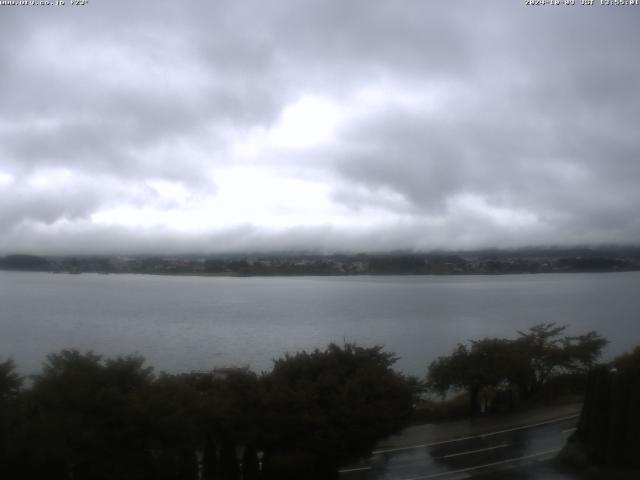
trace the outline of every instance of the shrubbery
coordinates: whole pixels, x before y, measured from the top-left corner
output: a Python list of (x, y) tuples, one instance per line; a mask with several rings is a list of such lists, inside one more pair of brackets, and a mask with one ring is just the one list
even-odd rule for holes
[(242, 467), (243, 478), (330, 478), (337, 475), (337, 466), (368, 453), (379, 439), (393, 433), (407, 423), (415, 399), (417, 383), (391, 369), (396, 358), (379, 347), (365, 348), (350, 344), (339, 346), (333, 344), (323, 351), (303, 352), (277, 360), (271, 372), (259, 375), (245, 369), (229, 369), (199, 373), (173, 375), (164, 373), (156, 376), (138, 355), (107, 360), (90, 352), (64, 351), (49, 356), (30, 388), (20, 389), (22, 381), (11, 362), (0, 363), (0, 464), (6, 478), (89, 479), (195, 479), (200, 474), (205, 479), (236, 479)]
[(589, 373), (584, 405), (577, 430), (572, 438), (573, 448), (580, 449), (593, 464), (604, 466), (629, 467), (640, 468), (640, 400), (640, 347), (636, 347), (632, 353), (620, 356), (610, 364), (597, 367)]
[(534, 326), (514, 339), (490, 338), (472, 341), (469, 346), (460, 343), (451, 355), (437, 358), (428, 368), (427, 384), (431, 391), (444, 394), (452, 389), (462, 389), (468, 393), (470, 412), (474, 414), (487, 410), (490, 403), (500, 406), (507, 405), (513, 406), (517, 400), (528, 400), (566, 393), (567, 389), (579, 390), (583, 387), (587, 371), (594, 365), (607, 341), (593, 331), (581, 336), (563, 336), (566, 327), (548, 323)]

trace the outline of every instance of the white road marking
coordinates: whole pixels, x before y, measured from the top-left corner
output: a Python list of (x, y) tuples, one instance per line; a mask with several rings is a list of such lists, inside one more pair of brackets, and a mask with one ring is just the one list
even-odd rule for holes
[[(436, 445), (437, 444), (417, 444), (419, 445), (415, 445), (406, 447), (400, 447), (388, 449), (380, 450), (376, 450), (372, 452), (372, 456), (381, 454), (394, 452), (415, 449), (429, 447)], [(447, 443), (449, 442), (445, 442), (443, 443)]]
[(423, 476), (409, 478), (404, 480), (422, 480), (460, 473), (467, 472), (480, 469), (504, 464), (528, 459), (547, 455), (558, 452), (562, 449), (553, 449), (524, 456), (485, 464), (461, 469), (444, 472)]
[(376, 455), (386, 453), (430, 447), (466, 440), (477, 438), (481, 438), (511, 432), (559, 422), (579, 417), (579, 414), (572, 415), (537, 423), (518, 427), (511, 428), (493, 432), (472, 435), (470, 436), (456, 438), (448, 440), (404, 447), (400, 447), (373, 451), (371, 455)]
[(365, 471), (370, 470), (373, 468), (369, 466), (365, 466), (367, 467), (359, 467), (344, 469), (338, 470), (338, 473), (346, 473), (360, 471)]
[[(483, 437), (497, 435), (497, 434), (506, 433), (539, 426), (551, 424), (579, 417), (580, 413), (568, 416), (559, 418), (527, 425), (518, 427), (511, 428), (493, 432), (482, 434)], [(479, 434), (474, 436), (466, 437), (466, 439), (474, 438), (480, 436)], [(461, 438), (457, 440), (462, 440)]]
[(575, 431), (578, 428), (574, 427), (573, 428), (565, 429), (562, 430), (562, 433), (567, 433)]
[(441, 458), (449, 458), (461, 456), (475, 453), (487, 451), (495, 449), (507, 447), (509, 445), (505, 443), (500, 445), (473, 450), (457, 453), (445, 455)]

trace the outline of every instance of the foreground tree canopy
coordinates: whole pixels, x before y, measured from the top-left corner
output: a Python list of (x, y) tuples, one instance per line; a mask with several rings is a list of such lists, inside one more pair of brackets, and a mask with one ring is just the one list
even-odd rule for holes
[(138, 355), (107, 360), (90, 352), (64, 351), (49, 356), (30, 388), (21, 390), (22, 380), (16, 373), (12, 362), (0, 363), (0, 464), (8, 478), (87, 479), (196, 479), (239, 479), (241, 468), (243, 478), (332, 478), (341, 464), (368, 453), (378, 440), (396, 431), (407, 423), (415, 400), (417, 382), (392, 370), (396, 357), (379, 347), (365, 348), (350, 344), (342, 346), (332, 344), (326, 349), (288, 355), (276, 361), (273, 370), (260, 376), (246, 369), (226, 369), (178, 375), (155, 374)]
[(563, 336), (567, 327), (549, 323), (532, 326), (527, 332), (519, 332), (519, 337), (515, 339), (488, 338), (471, 341), (469, 345), (459, 344), (451, 355), (437, 358), (429, 367), (427, 377), (427, 384), (430, 389), (443, 395), (452, 389), (462, 389), (468, 392), (471, 413), (477, 413), (482, 410), (481, 393), (489, 391), (494, 394), (507, 392), (512, 402), (515, 395), (523, 399), (530, 399), (538, 395), (551, 380), (560, 375), (584, 375), (588, 369), (594, 365), (608, 341), (593, 331), (581, 336)]
[(640, 412), (637, 408), (640, 404), (640, 347), (636, 347), (633, 352), (618, 357), (609, 365), (598, 366), (589, 372), (584, 404), (577, 430), (570, 441), (584, 452), (591, 463), (604, 466), (640, 468)]

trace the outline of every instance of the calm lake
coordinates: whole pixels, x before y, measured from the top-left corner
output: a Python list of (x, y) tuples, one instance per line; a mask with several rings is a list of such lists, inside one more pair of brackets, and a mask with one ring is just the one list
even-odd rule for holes
[(579, 334), (594, 329), (611, 341), (606, 352), (608, 358), (640, 344), (640, 272), (620, 273), (481, 276), (405, 276), (252, 278), (84, 274), (80, 275), (14, 272), (0, 272), (0, 360), (12, 356), (23, 374), (38, 371), (47, 353), (70, 347), (110, 355), (140, 352), (156, 369), (174, 372), (244, 364), (258, 371), (271, 368), (273, 358), (302, 349), (322, 348), (330, 342), (354, 341), (365, 346), (381, 344), (401, 357), (396, 367), (407, 373), (423, 376), (429, 363), (439, 355), (448, 354), (457, 342), (488, 336), (515, 336), (517, 331), (541, 322), (556, 322), (569, 325), (568, 334)]

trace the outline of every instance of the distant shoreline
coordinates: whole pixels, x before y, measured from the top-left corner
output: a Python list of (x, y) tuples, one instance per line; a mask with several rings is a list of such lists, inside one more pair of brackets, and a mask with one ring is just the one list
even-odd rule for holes
[(214, 255), (176, 255), (152, 256), (146, 255), (40, 256), (19, 254), (0, 257), (0, 269), (14, 271), (34, 271), (75, 274), (86, 273), (112, 274), (121, 273), (135, 273), (161, 275), (247, 277), (338, 276), (385, 275), (493, 275), (549, 273), (591, 273), (633, 271), (640, 271), (640, 247), (593, 249), (584, 248), (566, 249), (546, 249), (497, 250), (462, 252), (359, 254), (324, 254), (302, 253), (274, 254), (267, 253)]
[(337, 277), (343, 278), (350, 277), (448, 277), (475, 276), (492, 276), (525, 275), (570, 274), (595, 274), (639, 272), (640, 268), (623, 270), (590, 270), (535, 272), (497, 272), (493, 273), (487, 272), (441, 273), (352, 273), (348, 274), (342, 273), (316, 273), (274, 274), (248, 274), (226, 273), (201, 273), (143, 272), (108, 272), (88, 271), (80, 272), (8, 269), (0, 268), (2, 272), (43, 273), (54, 275), (78, 275), (82, 274), (105, 275), (145, 275), (175, 277), (204, 277), (227, 278), (280, 278), (303, 277), (322, 277), (326, 278)]

